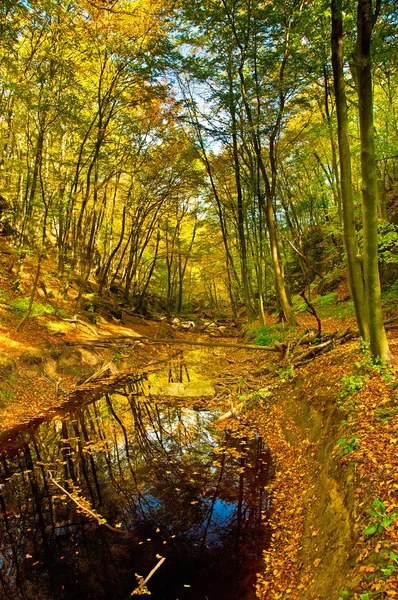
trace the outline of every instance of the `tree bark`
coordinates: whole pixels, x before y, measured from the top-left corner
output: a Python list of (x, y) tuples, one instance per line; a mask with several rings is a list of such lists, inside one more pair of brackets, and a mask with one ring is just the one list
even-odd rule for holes
[(356, 317), (361, 336), (367, 341), (369, 341), (368, 315), (365, 300), (365, 293), (362, 275), (362, 268), (357, 240), (357, 236), (354, 218), (354, 206), (352, 184), (352, 176), (350, 146), (349, 141), (347, 107), (343, 69), (343, 29), (341, 0), (332, 0), (331, 4), (332, 20), (332, 31), (331, 38), (334, 87), (338, 128), (338, 138), (341, 178), (341, 190), (343, 210), (343, 223), (344, 239), (347, 257), (347, 271), (350, 291), (354, 305)]
[(383, 322), (381, 302), (381, 291), (378, 264), (378, 226), (377, 203), (377, 177), (375, 157), (371, 63), (371, 36), (375, 18), (372, 11), (372, 0), (358, 0), (357, 27), (357, 43), (355, 59), (358, 79), (359, 112), (360, 128), (361, 154), (362, 189), (363, 247), (363, 262), (367, 309), (369, 317), (369, 339), (372, 355), (388, 361), (390, 357), (389, 348)]
[(241, 266), (242, 288), (247, 317), (249, 322), (255, 321), (255, 314), (252, 306), (249, 279), (247, 252), (247, 247), (244, 224), (245, 216), (245, 212), (243, 204), (243, 197), (241, 181), (241, 169), (239, 155), (237, 133), (237, 129), (236, 108), (234, 102), (234, 95), (232, 73), (231, 58), (230, 56), (228, 77), (229, 79), (229, 108), (232, 124), (232, 148), (237, 198), (238, 220), (238, 235), (240, 244)]

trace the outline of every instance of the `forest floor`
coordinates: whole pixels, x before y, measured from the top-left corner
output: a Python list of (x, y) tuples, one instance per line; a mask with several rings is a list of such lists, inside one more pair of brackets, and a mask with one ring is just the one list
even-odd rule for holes
[[(264, 572), (258, 575), (257, 596), (264, 600), (288, 599), (361, 600), (398, 598), (398, 387), (397, 371), (392, 368), (372, 364), (366, 352), (361, 351), (357, 340), (351, 340), (313, 359), (306, 365), (294, 368), (285, 361), (271, 373), (259, 374), (259, 365), (277, 364), (278, 354), (243, 349), (224, 349), (229, 365), (226, 377), (232, 390), (250, 401), (243, 417), (253, 423), (267, 441), (273, 458), (272, 503), (271, 515), (264, 515), (264, 524), (270, 532), (270, 545), (264, 552)], [(156, 361), (165, 360), (175, 351), (175, 346), (145, 344), (139, 339), (128, 347), (84, 348), (86, 340), (123, 336), (180, 339), (195, 338), (195, 333), (181, 333), (165, 322), (126, 317), (121, 323), (101, 315), (95, 325), (79, 317), (62, 317), (46, 313), (29, 319), (17, 330), (22, 316), (10, 310), (10, 301), (18, 297), (12, 287), (4, 259), (0, 277), (0, 289), (7, 302), (0, 303), (0, 436), (5, 440), (12, 429), (44, 417), (47, 412), (60, 406), (77, 387), (93, 375), (112, 376), (125, 369), (144, 369)], [(330, 319), (323, 322), (324, 329), (333, 332), (350, 324)], [(398, 332), (392, 328), (388, 334), (392, 352), (398, 357)], [(47, 289), (37, 301), (52, 303), (48, 295), (51, 288), (45, 281)], [(209, 342), (235, 341), (207, 338)]]

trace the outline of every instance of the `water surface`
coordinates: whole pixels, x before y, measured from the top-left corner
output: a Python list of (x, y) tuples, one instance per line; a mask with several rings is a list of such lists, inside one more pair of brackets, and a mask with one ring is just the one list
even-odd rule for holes
[[(254, 600), (255, 574), (261, 563), (261, 550), (265, 547), (267, 531), (262, 519), (269, 502), (266, 486), (269, 475), (269, 455), (263, 440), (253, 431), (243, 425), (234, 431), (222, 428), (214, 422), (224, 409), (215, 407), (216, 401), (202, 398), (168, 398), (160, 400), (148, 397), (151, 386), (159, 390), (163, 383), (194, 381), (201, 377), (180, 358), (161, 373), (108, 391), (99, 397), (43, 423), (34, 429), (21, 431), (11, 445), (1, 448), (0, 488), (0, 598), (35, 600), (63, 599), (122, 600), (129, 597), (138, 584), (137, 575), (146, 577), (162, 556), (166, 559), (147, 584), (153, 600)], [(89, 514), (89, 510), (112, 526), (112, 531)]]

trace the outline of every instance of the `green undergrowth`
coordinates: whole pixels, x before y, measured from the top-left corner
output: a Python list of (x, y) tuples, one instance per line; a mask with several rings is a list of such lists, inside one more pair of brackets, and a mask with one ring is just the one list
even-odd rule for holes
[[(11, 311), (15, 314), (22, 317), (27, 313), (29, 306), (30, 301), (29, 298), (17, 298), (9, 302), (8, 305)], [(53, 307), (49, 304), (44, 305), (38, 302), (33, 302), (31, 309), (31, 316), (35, 317), (43, 313), (52, 314), (55, 312)]]
[[(356, 403), (356, 395), (364, 386), (371, 377), (378, 375), (390, 386), (396, 385), (393, 376), (393, 368), (385, 362), (379, 359), (373, 359), (368, 344), (361, 340), (360, 345), (361, 359), (354, 363), (351, 373), (341, 378), (342, 387), (337, 402), (338, 407), (348, 414), (355, 409)], [(386, 407), (386, 413), (384, 414), (384, 407), (378, 416), (381, 418), (388, 417), (395, 413), (394, 407)]]
[[(337, 301), (337, 292), (331, 292), (327, 294), (318, 296), (310, 300), (311, 303), (317, 312), (319, 317), (324, 318), (329, 317), (333, 317), (337, 319), (341, 318), (350, 317), (355, 315), (354, 306), (352, 301)], [(293, 297), (293, 309), (295, 313), (304, 313), (307, 309), (307, 305), (304, 299), (301, 296), (297, 295)]]
[(396, 308), (397, 303), (398, 299), (398, 280), (391, 285), (392, 286), (388, 289), (389, 290), (382, 293), (382, 299), (384, 306), (388, 309)]
[(271, 326), (267, 325), (262, 325), (258, 327), (251, 329), (246, 332), (247, 337), (256, 345), (262, 346), (266, 346), (273, 345), (275, 342), (283, 340), (284, 333), (282, 324), (276, 324)]
[[(347, 469), (358, 461), (364, 460), (363, 456), (354, 454), (361, 446), (360, 436), (355, 432), (361, 423), (363, 436), (363, 422), (357, 412), (362, 403), (361, 413), (363, 416), (363, 403), (369, 402), (369, 392), (366, 388), (367, 382), (376, 377), (382, 380), (387, 388), (393, 391), (392, 398), (384, 400), (374, 412), (375, 422), (375, 427), (380, 429), (381, 434), (383, 425), (388, 425), (390, 421), (398, 412), (398, 384), (394, 370), (391, 366), (382, 361), (373, 359), (367, 344), (361, 341), (360, 346), (361, 357), (355, 361), (349, 374), (341, 378), (341, 390), (337, 400), (337, 405), (346, 413), (345, 418), (342, 422), (343, 427), (348, 427), (346, 436), (339, 439), (335, 448), (335, 456), (340, 459), (346, 455), (353, 453), (353, 457), (343, 463)], [(374, 585), (374, 589), (384, 590), (383, 599), (392, 600), (396, 597), (391, 596), (389, 592), (395, 584), (390, 582), (398, 575), (398, 559), (396, 554), (384, 539), (388, 530), (398, 518), (398, 513), (391, 505), (391, 500), (383, 498), (384, 487), (380, 487), (373, 496), (373, 501), (367, 506), (365, 519), (361, 531), (363, 537), (369, 541), (363, 541), (364, 549), (357, 561), (362, 562), (367, 557), (366, 561), (359, 570), (362, 580), (361, 585), (369, 586)], [(359, 581), (352, 589), (343, 589), (340, 593), (337, 600), (377, 600), (381, 595), (376, 592), (371, 591), (364, 593), (358, 592)], [(371, 417), (368, 426), (373, 427)], [(373, 455), (371, 448), (369, 455), (372, 460)], [(392, 461), (386, 454), (386, 462)], [(378, 550), (374, 550), (374, 546), (377, 541)], [(372, 542), (369, 538), (376, 538), (376, 542)], [(370, 451), (364, 448), (364, 452)]]
[(0, 289), (0, 301), (1, 303), (5, 303), (8, 302), (9, 298), (9, 295), (7, 291)]
[(373, 503), (370, 509), (370, 522), (362, 531), (363, 535), (371, 536), (377, 533), (382, 534), (385, 527), (389, 527), (398, 515), (394, 513), (387, 514), (385, 505), (380, 499), (376, 498)]

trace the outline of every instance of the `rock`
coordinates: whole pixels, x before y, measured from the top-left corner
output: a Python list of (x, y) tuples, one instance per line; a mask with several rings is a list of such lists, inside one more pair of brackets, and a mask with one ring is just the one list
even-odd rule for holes
[(192, 321), (185, 321), (187, 322), (182, 322), (180, 326), (181, 326), (181, 328), (185, 330), (190, 329), (195, 327), (195, 323)]

